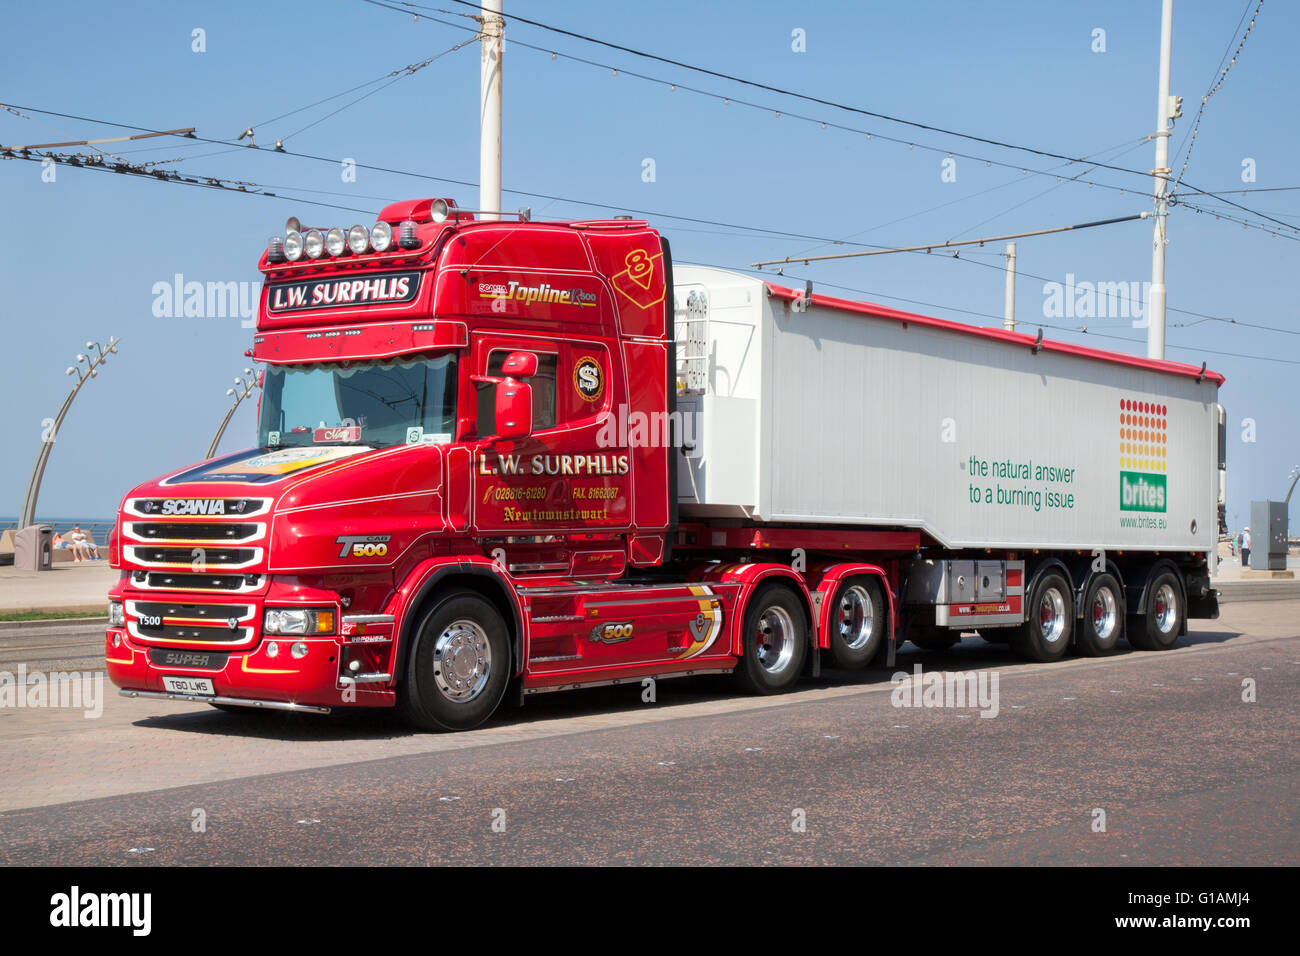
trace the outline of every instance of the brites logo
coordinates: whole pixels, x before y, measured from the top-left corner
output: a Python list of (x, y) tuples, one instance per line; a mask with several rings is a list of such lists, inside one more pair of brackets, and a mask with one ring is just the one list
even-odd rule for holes
[(1165, 513), (1167, 509), (1167, 470), (1168, 409), (1166, 405), (1140, 399), (1125, 399), (1120, 400), (1120, 507), (1122, 511), (1155, 512)]

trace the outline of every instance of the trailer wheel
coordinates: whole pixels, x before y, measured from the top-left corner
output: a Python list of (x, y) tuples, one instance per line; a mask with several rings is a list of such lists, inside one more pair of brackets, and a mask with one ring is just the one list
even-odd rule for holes
[(1071, 587), (1060, 573), (1051, 571), (1042, 575), (1036, 583), (1028, 610), (1028, 618), (1020, 627), (1012, 641), (1013, 647), (1019, 655), (1031, 661), (1044, 662), (1059, 660), (1068, 650), (1074, 618)]
[(757, 591), (748, 602), (742, 622), (742, 656), (733, 673), (733, 679), (741, 689), (758, 694), (774, 694), (790, 689), (799, 678), (807, 652), (809, 631), (806, 612), (801, 601), (788, 587), (772, 584)]
[(888, 630), (888, 616), (879, 584), (873, 577), (851, 578), (842, 585), (836, 597), (830, 625), (829, 646), (835, 665), (840, 668), (855, 669), (864, 667), (877, 653)]
[(1109, 573), (1094, 575), (1087, 588), (1081, 607), (1082, 617), (1076, 641), (1080, 652), (1087, 656), (1100, 656), (1110, 653), (1114, 648), (1120, 636), (1125, 615), (1125, 610), (1118, 581)]
[(1174, 572), (1166, 570), (1157, 575), (1148, 586), (1144, 613), (1129, 619), (1128, 635), (1130, 644), (1140, 650), (1154, 651), (1171, 649), (1176, 642), (1185, 616), (1185, 604), (1181, 582)]
[(415, 627), (404, 680), (398, 690), (398, 706), (407, 720), (421, 729), (435, 731), (466, 730), (484, 723), (495, 711), (505, 692), (510, 673), (510, 642), (505, 623), (493, 604), (474, 592), (457, 591), (427, 611)]

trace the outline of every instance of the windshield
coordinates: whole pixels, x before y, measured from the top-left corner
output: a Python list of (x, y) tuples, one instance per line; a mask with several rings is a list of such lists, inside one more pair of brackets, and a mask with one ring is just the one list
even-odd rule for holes
[(454, 354), (435, 358), (301, 366), (269, 366), (265, 372), (258, 443), (263, 447), (293, 447), (317, 444), (359, 443), (375, 447), (422, 441), (440, 443), (451, 442), (455, 422), (456, 362)]

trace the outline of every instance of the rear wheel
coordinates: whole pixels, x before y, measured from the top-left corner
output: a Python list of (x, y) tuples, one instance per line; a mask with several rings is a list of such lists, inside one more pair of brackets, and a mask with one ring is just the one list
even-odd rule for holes
[(510, 674), (510, 644), (505, 622), (492, 604), (477, 593), (462, 591), (451, 595), (426, 612), (415, 628), (404, 680), (398, 691), (398, 706), (408, 721), (425, 730), (466, 730), (482, 724), (493, 714), (503, 697)]
[(829, 648), (836, 667), (851, 669), (864, 667), (877, 653), (888, 629), (888, 616), (878, 582), (871, 578), (864, 577), (851, 579), (842, 585), (836, 597), (830, 625)]
[(1093, 577), (1085, 593), (1081, 610), (1082, 615), (1076, 640), (1079, 651), (1086, 656), (1100, 656), (1110, 653), (1114, 648), (1120, 636), (1124, 619), (1124, 606), (1118, 581), (1108, 572)]
[(1148, 585), (1144, 613), (1129, 620), (1128, 635), (1130, 643), (1137, 649), (1153, 651), (1170, 649), (1174, 646), (1181, 629), (1185, 614), (1185, 604), (1181, 582), (1174, 572), (1167, 570), (1159, 573)]
[(759, 694), (774, 694), (789, 689), (798, 680), (807, 653), (808, 637), (807, 616), (801, 601), (789, 588), (779, 585), (771, 585), (758, 590), (749, 600), (742, 623), (742, 656), (733, 673), (733, 680), (744, 690)]
[(1031, 661), (1046, 662), (1058, 660), (1065, 654), (1070, 642), (1074, 617), (1071, 587), (1061, 573), (1050, 571), (1040, 576), (1034, 588), (1027, 619), (1017, 632), (1011, 644), (1019, 655)]

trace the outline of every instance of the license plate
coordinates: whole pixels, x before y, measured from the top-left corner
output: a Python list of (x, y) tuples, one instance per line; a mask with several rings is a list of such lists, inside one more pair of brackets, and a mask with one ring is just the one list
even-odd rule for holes
[(212, 680), (208, 678), (180, 677), (175, 676), (163, 676), (162, 681), (165, 688), (168, 692), (181, 694), (214, 696), (215, 692)]

